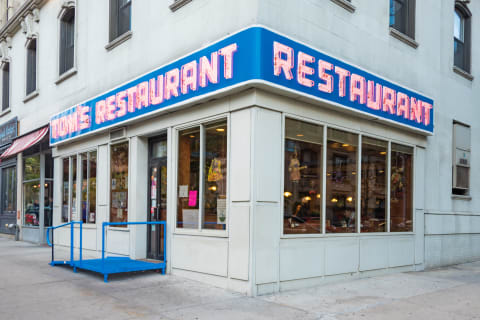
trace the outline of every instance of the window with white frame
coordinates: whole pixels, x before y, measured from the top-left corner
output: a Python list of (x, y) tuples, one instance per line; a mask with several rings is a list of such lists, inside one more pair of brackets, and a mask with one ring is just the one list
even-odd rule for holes
[(294, 119), (285, 118), (284, 181), (283, 202), (284, 213), (283, 234), (349, 233), (396, 232), (413, 232), (413, 161), (414, 147), (407, 146), (334, 128), (330, 128)]
[(470, 187), (470, 163), (471, 141), (471, 130), (470, 126), (454, 121), (453, 126), (453, 164), (452, 171), (453, 169), (452, 182), (452, 194), (459, 195), (468, 196)]
[[(62, 181), (62, 214), (61, 216), (62, 222), (75, 221), (83, 220), (83, 223), (96, 223), (96, 197), (97, 151), (89, 151), (77, 155), (73, 155), (62, 159), (63, 168)], [(77, 186), (80, 186), (80, 190), (77, 190)], [(80, 208), (79, 212), (76, 208)]]
[(227, 145), (228, 141), (227, 128), (227, 119), (204, 124), (191, 128), (179, 131), (178, 144), (177, 198), (177, 228), (192, 229), (207, 229), (226, 230), (227, 208)]
[(470, 72), (471, 66), (471, 19), (472, 15), (465, 2), (459, 1), (455, 1), (454, 20), (454, 27), (453, 31), (454, 37), (454, 66), (468, 73)]
[(38, 39), (34, 38), (28, 41), (27, 48), (27, 52), (26, 83), (26, 95), (30, 94), (37, 90), (37, 40)]
[(65, 10), (62, 15), (60, 19), (59, 60), (59, 74), (61, 75), (74, 67), (75, 43), (75, 8), (73, 7)]
[(10, 107), (10, 63), (8, 62), (4, 62), (1, 69), (2, 73), (2, 111), (8, 110)]
[(114, 40), (120, 36), (130, 31), (131, 27), (131, 8), (132, 0), (110, 0), (110, 41)]

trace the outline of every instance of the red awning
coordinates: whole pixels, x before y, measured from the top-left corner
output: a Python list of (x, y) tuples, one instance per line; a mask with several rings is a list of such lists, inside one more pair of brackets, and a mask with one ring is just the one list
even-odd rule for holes
[(42, 140), (48, 132), (48, 126), (42, 128), (30, 133), (15, 139), (12, 144), (0, 157), (2, 159), (15, 155), (31, 147)]

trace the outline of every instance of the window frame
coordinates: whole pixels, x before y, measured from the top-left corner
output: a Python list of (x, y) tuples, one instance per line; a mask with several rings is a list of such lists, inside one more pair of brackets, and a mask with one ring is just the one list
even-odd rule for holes
[[(312, 234), (285, 234), (284, 231), (283, 223), (279, 223), (280, 239), (308, 238), (354, 237), (356, 237), (416, 235), (417, 231), (417, 227), (415, 210), (416, 196), (415, 192), (416, 186), (416, 172), (417, 146), (411, 143), (393, 138), (353, 129), (306, 117), (290, 113), (282, 113), (282, 132), (281, 136), (282, 140), (281, 181), (281, 189), (280, 212), (282, 222), (284, 218), (284, 196), (283, 196), (285, 181), (284, 171), (285, 165), (285, 124), (286, 118), (297, 120), (316, 125), (324, 126), (323, 141), (324, 145), (322, 157), (323, 170), (322, 175), (322, 233)], [(357, 210), (356, 215), (357, 224), (355, 233), (326, 233), (326, 197), (327, 149), (326, 145), (328, 140), (327, 136), (328, 128), (335, 129), (358, 135), (357, 160), (357, 193), (356, 206)], [(386, 203), (386, 217), (387, 227), (385, 232), (361, 232), (361, 180), (362, 176), (361, 169), (362, 139), (364, 137), (380, 140), (388, 142), (387, 160), (387, 187), (386, 194), (387, 198)], [(391, 181), (391, 147), (392, 143), (413, 148), (412, 173), (412, 213), (412, 231), (394, 232), (390, 231), (391, 227), (390, 215)]]
[[(111, 222), (110, 218), (111, 214), (111, 185), (112, 177), (111, 158), (112, 154), (111, 152), (112, 146), (119, 145), (119, 144), (128, 143), (128, 174), (127, 189), (128, 187), (127, 196), (127, 222), (131, 222), (131, 214), (130, 216), (131, 209), (130, 194), (131, 190), (130, 186), (131, 174), (131, 168), (132, 160), (131, 162), (132, 152), (132, 146), (131, 139), (127, 138), (124, 138), (108, 142), (108, 178), (107, 182), (108, 184), (108, 198), (107, 215), (106, 221)], [(111, 226), (107, 226), (108, 230), (128, 231), (131, 229), (131, 225), (119, 226)], [(97, 196), (98, 194), (98, 186), (97, 188)], [(97, 160), (98, 158), (98, 152), (97, 154)]]
[[(405, 24), (405, 32), (398, 29), (393, 25), (389, 23), (389, 27), (391, 31), (391, 35), (393, 33), (398, 36), (408, 37), (408, 39), (401, 39), (404, 40), (411, 40), (407, 42), (416, 48), (419, 45), (415, 42), (416, 36), (416, 0), (403, 0), (406, 1), (407, 7), (406, 11), (407, 15), (404, 22)], [(392, 9), (391, 6), (396, 0), (390, 0), (389, 7), (389, 19), (390, 17), (390, 13)], [(413, 41), (415, 43), (409, 43)], [(392, 29), (394, 30), (392, 33)]]
[[(38, 84), (38, 72), (39, 52), (38, 47), (39, 49), (39, 44), (38, 37), (32, 37), (26, 41), (25, 48), (25, 86), (24, 93), (25, 97), (24, 99), (24, 103), (37, 96), (39, 91)], [(29, 67), (30, 66), (29, 61), (31, 60), (29, 59), (30, 45), (35, 41), (35, 67), (32, 71), (34, 72), (35, 78), (35, 87), (33, 91), (28, 91), (29, 87), (29, 78), (30, 74), (29, 71), (31, 71)]]
[[(78, 216), (81, 209), (81, 185), (82, 181), (81, 177), (82, 163), (82, 154), (96, 152), (97, 156), (97, 164), (98, 162), (98, 147), (90, 148), (67, 154), (60, 156), (59, 159), (61, 163), (62, 168), (61, 183), (61, 191), (60, 193), (62, 197), (61, 202), (60, 223), (68, 223), (72, 221), (72, 216), (73, 192), (73, 157), (76, 157), (76, 176), (76, 199), (75, 204), (77, 209), (76, 216)], [(68, 164), (69, 162), (68, 177), (69, 181), (68, 183), (69, 187), (68, 194), (68, 212), (67, 221), (65, 222), (62, 221), (63, 200), (63, 179), (64, 167), (63, 160), (65, 159), (69, 159)], [(98, 203), (96, 200), (96, 216), (95, 223), (89, 223), (87, 218), (87, 222), (83, 223), (84, 227), (96, 227), (98, 221), (97, 217), (98, 209)], [(98, 199), (98, 185), (97, 183), (95, 198)], [(80, 221), (78, 219), (73, 221)], [(98, 171), (98, 165), (97, 168)]]
[[(0, 65), (2, 77), (2, 85), (1, 89), (2, 95), (2, 103), (1, 108), (0, 115), (8, 112), (11, 108), (11, 65), (10, 61), (4, 60)], [(5, 67), (8, 66), (8, 90), (6, 98), (5, 96)], [(4, 103), (5, 98), (9, 102), (7, 103), (8, 107), (4, 108)]]
[[(128, 0), (129, 12), (129, 29), (121, 33), (119, 29), (120, 13), (121, 8), (119, 4), (120, 0), (110, 0), (109, 3), (109, 39), (108, 37), (110, 43), (115, 42), (115, 40), (122, 38), (122, 36), (128, 36), (129, 32), (131, 32), (132, 28), (132, 6), (133, 0)], [(124, 7), (126, 6), (128, 5), (124, 5)]]
[[(229, 113), (225, 113), (219, 115), (181, 125), (174, 127), (173, 133), (174, 145), (171, 156), (173, 163), (172, 183), (174, 187), (172, 194), (174, 214), (173, 222), (174, 226), (173, 234), (186, 235), (192, 235), (225, 238), (229, 237), (230, 205), (230, 193), (231, 167), (230, 163), (231, 147), (231, 118)], [(203, 228), (203, 212), (204, 190), (205, 177), (203, 173), (205, 157), (204, 130), (202, 127), (220, 120), (226, 120), (227, 124), (227, 152), (226, 156), (227, 162), (226, 197), (227, 206), (226, 211), (225, 229), (221, 230), (209, 229)], [(198, 198), (201, 203), (199, 203), (199, 216), (198, 214), (199, 223), (197, 229), (177, 228), (178, 196), (178, 160), (180, 131), (195, 128), (200, 126), (200, 170), (199, 193)]]
[[(76, 73), (77, 63), (77, 9), (74, 4), (70, 4), (67, 6), (63, 6), (57, 17), (58, 23), (58, 48), (57, 52), (58, 56), (57, 62), (57, 74), (58, 78), (55, 83), (57, 84)], [(61, 63), (63, 54), (62, 49), (64, 49), (62, 41), (62, 31), (65, 23), (64, 18), (73, 10), (73, 49), (72, 66), (69, 68), (62, 71)]]
[[(471, 170), (472, 168), (471, 163), (467, 166), (460, 166), (464, 167), (468, 167), (468, 186), (466, 189), (458, 188), (454, 188), (455, 182), (454, 183), (455, 175), (454, 170), (456, 170), (456, 150), (459, 149), (463, 151), (468, 152), (471, 160), (472, 146), (472, 130), (471, 126), (465, 123), (453, 119), (452, 126), (452, 177), (451, 184), (452, 182), (451, 195), (454, 198), (462, 199), (466, 199), (470, 200), (472, 195), (471, 192)], [(465, 149), (457, 147), (455, 133), (455, 126), (461, 126), (465, 128), (468, 128), (469, 132), (469, 140), (470, 138), (468, 149)], [(460, 194), (454, 193), (454, 189), (461, 190), (465, 190), (465, 194)]]
[[(463, 41), (455, 37), (454, 31), (454, 27), (452, 28), (453, 42), (454, 49), (453, 50), (453, 68), (466, 73), (469, 75), (471, 74), (472, 56), (472, 31), (471, 26), (472, 14), (467, 5), (463, 2), (456, 0), (455, 3), (453, 13), (458, 13), (461, 19), (463, 26)], [(462, 60), (464, 67), (455, 64), (455, 40), (461, 41), (464, 46), (464, 54)], [(453, 20), (455, 20), (455, 15)]]

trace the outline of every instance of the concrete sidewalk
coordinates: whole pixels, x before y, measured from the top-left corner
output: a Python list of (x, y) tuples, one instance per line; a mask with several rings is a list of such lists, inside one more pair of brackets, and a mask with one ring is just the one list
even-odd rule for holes
[(104, 284), (100, 275), (81, 271), (75, 275), (69, 267), (49, 267), (50, 249), (0, 237), (0, 319), (222, 319), (321, 319), (325, 320), (342, 319), (480, 319), (480, 262), (466, 264), (425, 272), (396, 274), (325, 285), (313, 288), (253, 298), (174, 276), (163, 276), (157, 273), (145, 273), (136, 275), (114, 276), (109, 284)]

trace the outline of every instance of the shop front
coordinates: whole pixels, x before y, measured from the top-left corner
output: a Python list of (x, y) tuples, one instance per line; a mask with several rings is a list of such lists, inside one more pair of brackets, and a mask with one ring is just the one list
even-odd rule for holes
[[(16, 159), (5, 159), (0, 162), (0, 178), (1, 182), (0, 185), (0, 233), (13, 234), (15, 233), (15, 225), (17, 221), (17, 182), (16, 178), (17, 174)], [(0, 154), (9, 148), (12, 142), (17, 136), (18, 122), (17, 118), (14, 118), (0, 126)]]
[[(263, 27), (251, 27), (53, 116), (50, 122), (50, 145), (54, 147), (54, 224), (83, 220), (83, 246), (87, 254), (99, 256), (104, 236), (108, 254), (167, 261), (167, 271), (254, 295), (320, 283), (326, 279), (401, 270), (423, 269), (423, 173), (426, 136), (433, 133), (433, 99), (334, 58)], [(103, 221), (118, 222), (167, 221), (166, 244), (163, 237), (165, 230), (155, 226), (131, 227), (108, 227), (104, 235), (101, 226)], [(56, 245), (70, 245), (70, 231), (59, 229), (55, 235)]]
[[(53, 160), (48, 140), (48, 127), (43, 127), (21, 136), (14, 139), (10, 147), (3, 152), (1, 156), (2, 160), (15, 165), (10, 168), (18, 168), (14, 174), (13, 170), (5, 172), (11, 173), (6, 184), (10, 186), (10, 189), (15, 190), (15, 197), (11, 195), (10, 206), (14, 207), (13, 202), (18, 209), (16, 216), (15, 223), (20, 226), (20, 236), (22, 240), (32, 242), (41, 243), (45, 243), (45, 227), (52, 226), (53, 186)], [(2, 203), (6, 206), (7, 202)]]

